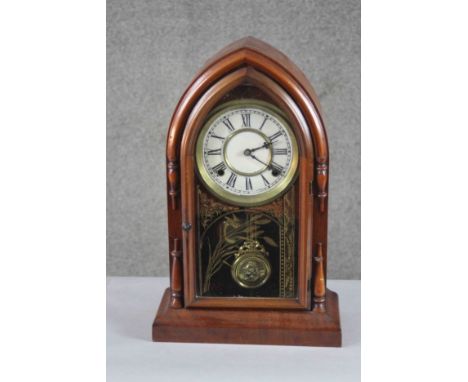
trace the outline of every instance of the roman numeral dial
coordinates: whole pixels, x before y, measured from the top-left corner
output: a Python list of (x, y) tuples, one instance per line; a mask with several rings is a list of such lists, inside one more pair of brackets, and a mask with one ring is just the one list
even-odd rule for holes
[(235, 129), (232, 123), (229, 119), (230, 118), (226, 118), (222, 121), (223, 123), (228, 129), (228, 130), (232, 131), (236, 130)]
[(250, 113), (246, 112), (241, 114), (242, 118), (243, 126), (246, 127), (250, 127)]
[(231, 176), (230, 174), (229, 178), (226, 183), (227, 185), (234, 188), (236, 183), (237, 177), (238, 176), (234, 173), (231, 173)]
[(288, 187), (293, 180), (297, 169), (298, 159), (298, 151), (295, 136), (289, 124), (274, 108), (268, 104), (255, 101), (244, 101), (227, 103), (211, 116), (202, 128), (196, 143), (196, 153), (197, 173), (207, 189), (217, 197), (233, 204), (252, 206), (267, 202), (279, 196), (284, 189)]
[(252, 181), (250, 177), (246, 177), (245, 180), (245, 186), (246, 190), (250, 190), (254, 189), (252, 187)]

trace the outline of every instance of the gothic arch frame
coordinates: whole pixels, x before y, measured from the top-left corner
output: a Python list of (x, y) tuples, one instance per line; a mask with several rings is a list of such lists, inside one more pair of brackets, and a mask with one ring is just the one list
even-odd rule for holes
[[(208, 61), (195, 77), (184, 93), (176, 108), (171, 121), (167, 138), (167, 183), (168, 195), (169, 243), (171, 271), (172, 307), (180, 307), (184, 306), (183, 297), (190, 298), (184, 304), (191, 305), (195, 302), (193, 298), (195, 294), (193, 283), (189, 282), (188, 269), (192, 267), (193, 257), (186, 249), (193, 248), (193, 235), (189, 234), (189, 226), (193, 221), (193, 209), (190, 202), (182, 206), (181, 199), (188, 200), (194, 196), (188, 185), (193, 184), (194, 171), (180, 171), (193, 165), (193, 139), (210, 109), (220, 98), (216, 96), (248, 80), (265, 88), (287, 110), (290, 117), (300, 126), (301, 153), (307, 161), (301, 160), (307, 175), (302, 177), (301, 189), (310, 189), (310, 203), (302, 192), (303, 202), (312, 207), (312, 222), (307, 223), (307, 229), (312, 230), (312, 243), (307, 243), (307, 248), (303, 248), (303, 252), (312, 252), (312, 256), (304, 256), (304, 267), (307, 271), (299, 277), (302, 284), (314, 281), (314, 299), (321, 294), (325, 295), (327, 235), (328, 193), (328, 143), (318, 100), (312, 87), (302, 72), (279, 51), (265, 43), (252, 37), (248, 37), (232, 44)], [(300, 299), (304, 305), (310, 307), (311, 302), (303, 294)], [(317, 280), (323, 278), (323, 287)], [(282, 92), (288, 97), (278, 95)], [(182, 268), (182, 262), (188, 266)], [(181, 180), (181, 172), (185, 176)], [(271, 90), (276, 87), (276, 92)]]

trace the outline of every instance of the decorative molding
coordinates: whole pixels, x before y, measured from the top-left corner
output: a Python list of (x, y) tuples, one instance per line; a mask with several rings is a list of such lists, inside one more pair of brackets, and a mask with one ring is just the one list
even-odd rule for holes
[(170, 253), (172, 261), (171, 286), (171, 308), (179, 309), (183, 307), (182, 298), (182, 251), (180, 247), (180, 239), (176, 238), (173, 241), (173, 249)]

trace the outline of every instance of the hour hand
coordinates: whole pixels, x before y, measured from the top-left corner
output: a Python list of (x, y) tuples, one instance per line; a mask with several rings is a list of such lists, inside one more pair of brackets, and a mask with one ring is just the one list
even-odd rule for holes
[(254, 152), (255, 151), (263, 148), (267, 148), (267, 147), (272, 144), (269, 142), (264, 142), (263, 145), (256, 148), (250, 150), (250, 152)]
[(267, 147), (272, 144), (269, 142), (264, 142), (263, 145), (252, 149), (247, 149), (244, 151), (244, 155), (249, 156), (251, 156), (251, 153), (263, 148), (267, 148)]

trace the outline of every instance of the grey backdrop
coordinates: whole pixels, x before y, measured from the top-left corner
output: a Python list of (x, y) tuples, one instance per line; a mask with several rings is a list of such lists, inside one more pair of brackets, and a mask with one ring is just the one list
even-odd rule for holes
[(165, 139), (170, 118), (179, 98), (195, 73), (207, 59), (231, 42), (247, 35), (251, 35), (266, 41), (286, 54), (301, 68), (312, 83), (323, 106), (331, 153), (331, 177), (329, 191), (329, 278), (360, 279), (360, 0), (329, 1), (206, 0), (171, 1), (167, 0), (147, 1), (108, 0), (107, 11), (107, 270), (109, 276), (168, 276), (165, 177)]

